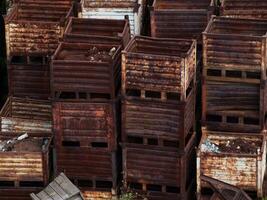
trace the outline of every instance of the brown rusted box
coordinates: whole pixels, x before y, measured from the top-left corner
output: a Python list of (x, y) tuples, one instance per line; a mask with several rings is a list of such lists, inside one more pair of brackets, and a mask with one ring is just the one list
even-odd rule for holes
[(177, 151), (177, 150), (164, 147), (154, 147), (150, 145), (132, 144), (127, 143), (123, 144), (123, 167), (124, 185), (126, 188), (130, 188), (142, 195), (147, 196), (148, 199), (171, 199), (188, 200), (194, 199), (195, 174), (196, 170), (195, 164), (196, 154), (195, 150), (196, 138), (194, 135), (191, 139), (184, 151)]
[(121, 77), (120, 73), (121, 69), (121, 46), (109, 44), (96, 44), (74, 43), (61, 43), (52, 58), (51, 69), (51, 96), (57, 99), (68, 99), (66, 98), (75, 99), (115, 99), (120, 88), (120, 81)]
[(77, 102), (53, 102), (53, 128), (55, 135), (56, 143), (60, 146), (66, 144), (68, 147), (68, 141), (71, 146), (71, 142), (75, 143), (77, 147), (84, 147), (91, 148), (99, 146), (105, 147), (111, 151), (116, 150), (118, 133), (117, 134), (117, 129), (118, 119), (117, 115), (119, 111), (117, 102), (103, 102), (99, 103)]
[(1, 200), (32, 200), (30, 196), (30, 193), (37, 193), (41, 191), (42, 189), (43, 188), (33, 187), (20, 187), (16, 188), (4, 187), (0, 187), (0, 194)]
[(27, 56), (36, 55), (40, 56), (51, 55), (54, 51), (58, 45), (58, 40), (63, 34), (63, 29), (65, 21), (68, 17), (72, 15), (72, 0), (58, 0), (48, 1), (50, 0), (36, 1), (20, 0), (19, 2), (15, 3), (8, 14), (5, 18), (6, 39), (7, 49), (7, 56), (10, 57), (14, 55), (19, 56)]
[(158, 146), (163, 147), (172, 147), (183, 150), (186, 146), (190, 139), (194, 133), (195, 119), (195, 89), (193, 88), (190, 92), (186, 101), (184, 102), (172, 103), (152, 101), (150, 100), (139, 100), (129, 99), (131, 100), (124, 99), (122, 102), (122, 141), (125, 143), (138, 143)]
[(81, 188), (82, 193), (84, 198), (84, 200), (111, 200), (113, 196), (112, 193), (113, 192), (107, 191), (93, 191), (92, 189), (88, 188)]
[(42, 57), (30, 57), (34, 60), (21, 60), (21, 57), (12, 56), (8, 64), (8, 75), (9, 95), (19, 97), (23, 97), (39, 99), (48, 99), (50, 96), (50, 67), (47, 60)]
[(152, 37), (167, 38), (180, 38), (197, 39), (201, 44), (201, 35), (207, 25), (211, 15), (215, 13), (215, 5), (214, 0), (181, 0), (177, 1), (161, 0), (155, 0), (153, 4), (152, 8), (150, 12), (151, 24), (151, 33)]
[(45, 136), (52, 135), (52, 123), (51, 125), (52, 117), (52, 110), (50, 101), (46, 100), (39, 100), (23, 98), (13, 97), (10, 96), (7, 100), (0, 113), (1, 117), (1, 131), (4, 132), (18, 132), (16, 133), (26, 132), (31, 135), (38, 136), (44, 135)]
[[(257, 193), (258, 197), (262, 197), (263, 193), (262, 189), (266, 165), (266, 141), (265, 132), (261, 135), (252, 135), (248, 133), (241, 133), (243, 134), (232, 132), (232, 133), (208, 131), (204, 128), (202, 131), (203, 134), (198, 151), (197, 160), (197, 171), (198, 193), (200, 194), (203, 188), (208, 187), (200, 180), (200, 176), (203, 175), (220, 180), (248, 191), (253, 191)], [(205, 147), (204, 145), (207, 141), (216, 146), (214, 147)]]
[(267, 1), (265, 0), (250, 1), (238, 0), (221, 0), (221, 5), (220, 14), (224, 16), (237, 18), (241, 18), (250, 19), (248, 18), (257, 19), (267, 19), (267, 10), (266, 12), (267, 6)]
[(196, 42), (192, 40), (159, 39), (140, 36), (135, 36), (122, 53), (122, 95), (127, 98), (156, 99), (163, 101), (184, 101), (188, 98), (187, 91), (192, 87), (194, 87), (196, 79)]
[(224, 17), (219, 17), (213, 16), (210, 21), (206, 29), (203, 33), (203, 60), (204, 76), (210, 80), (220, 81), (218, 80), (228, 81), (256, 83), (260, 83), (260, 79), (266, 80), (266, 67), (267, 63), (266, 50), (267, 39), (266, 41), (267, 24), (267, 20), (239, 19)]
[(124, 47), (127, 45), (131, 37), (130, 33), (129, 20), (127, 19), (122, 20), (102, 19), (96, 19), (90, 18), (86, 19), (82, 18), (73, 18), (71, 17), (66, 28), (64, 35), (64, 42), (71, 42), (82, 43), (80, 42), (90, 43), (120, 45)]
[(215, 80), (208, 78), (204, 78), (202, 82), (202, 124), (206, 126), (208, 130), (230, 131), (245, 132), (249, 132), (252, 134), (256, 134), (260, 132), (264, 129), (265, 125), (266, 108), (266, 81), (260, 81), (260, 83), (252, 83), (227, 81)]
[[(49, 182), (50, 169), (49, 160), (49, 153), (51, 138), (41, 138), (31, 137), (20, 142), (16, 144), (12, 150), (4, 152), (0, 152), (0, 177), (1, 187), (41, 187), (45, 185)], [(21, 134), (7, 134), (1, 133), (0, 140), (2, 142)]]

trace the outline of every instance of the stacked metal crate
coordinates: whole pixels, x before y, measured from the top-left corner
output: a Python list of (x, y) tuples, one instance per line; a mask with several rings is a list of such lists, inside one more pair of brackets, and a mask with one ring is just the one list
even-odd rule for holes
[(167, 38), (182, 38), (197, 39), (200, 45), (202, 41), (201, 38), (201, 34), (205, 29), (211, 16), (215, 11), (215, 0), (181, 0), (177, 1), (161, 0), (154, 0), (153, 6), (152, 6), (150, 14), (151, 18), (151, 33), (152, 37)]
[(0, 160), (1, 164), (0, 171), (0, 191), (1, 199), (15, 200), (20, 199), (29, 199), (29, 193), (38, 191), (49, 182), (49, 178), (51, 174), (51, 160), (50, 153), (52, 129), (51, 122), (51, 102), (44, 100), (37, 100), (21, 98), (9, 97), (2, 109), (0, 114), (1, 118), (0, 125), (0, 136), (1, 146), (11, 139), (17, 137), (23, 133), (27, 133), (30, 137), (14, 145), (14, 147), (7, 151), (1, 151)]
[[(237, 19), (226, 17), (217, 17), (213, 16), (206, 29), (203, 35), (203, 95), (202, 104), (203, 114), (202, 119), (204, 124), (202, 140), (199, 148), (198, 163), (198, 176), (205, 175), (221, 180), (239, 187), (245, 190), (256, 192), (259, 197), (263, 196), (262, 189), (265, 170), (266, 150), (265, 132), (266, 116), (266, 45), (267, 20), (243, 19)], [(201, 189), (205, 187), (199, 179), (198, 186), (198, 193), (201, 193)]]
[(79, 15), (79, 17), (84, 18), (88, 18), (111, 19), (124, 19), (125, 16), (128, 16), (130, 22), (131, 34), (137, 35), (141, 34), (142, 30), (143, 18), (144, 7), (146, 3), (145, 2), (147, 1), (143, 0), (108, 0), (110, 1), (102, 0), (97, 0), (99, 1), (91, 0), (81, 0), (81, 11)]
[(195, 119), (196, 46), (196, 42), (192, 40), (157, 39), (147, 37), (135, 36), (122, 53), (122, 137), (123, 159), (123, 172), (125, 188), (130, 188), (135, 191), (140, 195), (146, 196), (150, 199), (192, 199), (194, 194), (195, 150), (195, 144), (196, 140), (194, 131)]
[(88, 199), (94, 199), (102, 195), (109, 196), (116, 194), (118, 185), (119, 163), (117, 140), (119, 136), (120, 104), (118, 97), (120, 91), (121, 75), (121, 51), (123, 46), (127, 44), (130, 37), (129, 20), (84, 19), (76, 18), (71, 18), (67, 26), (63, 41), (60, 44), (52, 58), (51, 67), (51, 94), (53, 98), (53, 122), (55, 136), (56, 160), (56, 173), (64, 172), (86, 195)]
[(72, 1), (70, 0), (39, 1), (19, 0), (12, 7), (5, 19), (7, 53), (8, 67), (9, 91), (10, 95), (21, 97), (26, 97), (42, 99), (48, 99), (50, 94), (49, 77), (49, 59), (57, 47), (59, 39), (62, 35), (66, 19), (72, 15)]

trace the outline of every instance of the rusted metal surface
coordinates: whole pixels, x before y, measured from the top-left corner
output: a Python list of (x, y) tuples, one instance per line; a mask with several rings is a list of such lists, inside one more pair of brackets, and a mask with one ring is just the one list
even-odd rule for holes
[(1, 200), (31, 200), (30, 196), (29, 194), (34, 192), (34, 193), (38, 192), (42, 190), (43, 189), (39, 187), (35, 187), (11, 188), (5, 187), (7, 188), (0, 187), (0, 192)]
[(177, 148), (178, 149), (184, 149), (190, 139), (194, 133), (195, 119), (195, 89), (192, 89), (190, 93), (186, 102), (173, 103), (159, 102), (154, 102), (150, 100), (128, 100), (126, 99), (122, 101), (122, 141), (128, 143), (146, 144), (156, 146)]
[[(201, 188), (209, 187), (199, 179), (202, 174), (203, 175), (216, 179), (220, 180), (227, 183), (245, 190), (257, 192), (258, 197), (261, 197), (263, 193), (262, 188), (266, 165), (266, 140), (264, 135), (252, 136), (245, 133), (241, 135), (237, 133), (216, 132), (206, 131), (206, 129), (202, 129), (203, 135), (198, 151), (197, 160), (197, 168), (198, 192), (200, 195)], [(235, 141), (239, 138), (241, 138), (243, 142), (254, 144), (255, 152), (246, 152), (242, 149), (243, 147), (241, 143), (239, 147), (241, 149), (239, 152), (231, 151), (227, 152), (220, 147), (223, 145), (229, 146), (233, 140)], [(207, 151), (202, 145), (208, 141), (215, 145), (219, 146), (219, 152), (215, 152), (212, 150)], [(244, 147), (248, 149), (248, 146)]]
[(36, 55), (52, 55), (57, 46), (59, 38), (62, 36), (63, 32), (64, 23), (67, 18), (72, 15), (72, 0), (58, 0), (50, 1), (46, 0), (40, 1), (25, 0), (21, 0), (13, 5), (12, 9), (10, 10), (8, 14), (5, 18), (6, 39), (7, 47), (7, 53), (8, 57), (15, 55), (27, 55), (31, 54)]
[(124, 48), (128, 43), (131, 37), (130, 33), (129, 20), (127, 19), (122, 20), (102, 19), (94, 19), (70, 18), (64, 34), (64, 41), (69, 42), (75, 42), (82, 43), (80, 42), (90, 43), (120, 45)]
[(20, 57), (13, 56), (10, 60), (8, 64), (8, 77), (9, 93), (11, 96), (22, 97), (32, 98), (39, 99), (48, 99), (50, 96), (50, 68), (47, 60), (43, 60), (43, 57), (37, 57), (33, 60), (27, 59), (28, 61), (24, 60), (20, 60)]
[[(1, 162), (0, 171), (0, 175), (1, 187), (20, 187), (29, 186), (27, 187), (43, 186), (47, 184), (48, 182), (50, 170), (49, 161), (49, 151), (51, 140), (51, 138), (32, 138), (34, 137), (23, 140), (19, 143), (15, 144), (14, 148), (10, 151), (0, 152), (0, 164)], [(9, 134), (5, 134), (1, 133), (0, 141), (4, 141), (11, 138)]]
[(111, 152), (105, 147), (94, 147), (92, 148), (75, 146), (74, 142), (65, 142), (61, 145), (57, 144), (56, 147), (56, 173), (64, 172), (70, 179), (74, 183), (79, 187), (84, 187), (89, 188), (94, 191), (101, 191), (105, 190), (107, 191), (116, 193), (117, 187), (117, 181), (118, 175), (117, 170), (117, 157), (116, 152)]
[[(243, 190), (239, 188), (226, 183), (206, 176), (201, 176), (201, 180), (206, 183), (213, 189), (214, 193), (213, 193), (211, 198), (208, 199), (210, 200), (252, 200)], [(204, 200), (204, 198), (200, 198), (199, 200)]]
[(116, 102), (93, 103), (83, 102), (54, 102), (53, 105), (53, 123), (56, 141), (59, 146), (63, 143), (71, 142), (76, 142), (78, 147), (91, 148), (98, 145), (106, 147), (109, 151), (116, 150), (117, 142), (117, 121), (119, 120), (117, 116), (118, 108), (118, 103)]
[(142, 25), (143, 21), (142, 21), (145, 2), (144, 0), (110, 0), (112, 1), (100, 0), (96, 1), (92, 0), (82, 0), (81, 3), (82, 10), (80, 14), (80, 17), (85, 18), (89, 18), (110, 19), (124, 19), (125, 16), (128, 16), (130, 24), (131, 34), (134, 34), (139, 35), (141, 32)]
[(201, 35), (207, 25), (211, 15), (214, 14), (215, 9), (214, 0), (195, 0), (191, 1), (185, 0), (174, 1), (166, 0), (155, 0), (150, 12), (151, 22), (151, 33), (152, 37), (167, 38), (180, 38), (197, 39), (201, 44)]
[(164, 147), (154, 147), (150, 145), (135, 144), (123, 143), (123, 166), (124, 184), (125, 188), (130, 188), (139, 193), (145, 195), (149, 199), (181, 199), (185, 200), (193, 199), (194, 192), (193, 192), (195, 177), (195, 150), (196, 138), (192, 137), (188, 145), (184, 151), (177, 151), (177, 150)]
[(71, 43), (61, 43), (58, 48), (52, 59), (51, 68), (51, 94), (53, 98), (88, 99), (115, 99), (116, 96), (120, 87), (120, 66), (121, 58), (120, 56), (121, 46), (106, 44), (95, 44), (75, 43), (75, 46)]
[(202, 92), (202, 115), (202, 122), (209, 130), (232, 131), (245, 132), (258, 133), (265, 127), (266, 99), (266, 84), (264, 80), (261, 84), (243, 83), (237, 82), (221, 81), (209, 80), (209, 76), (205, 79), (203, 79)]
[(92, 191), (89, 189), (87, 190), (82, 188), (82, 193), (85, 200), (111, 200), (112, 198), (112, 194), (111, 192), (103, 191)]
[(196, 77), (196, 42), (192, 40), (184, 40), (164, 39), (152, 38), (140, 36), (135, 36), (122, 53), (122, 96), (137, 98), (157, 99), (163, 101), (172, 101), (170, 100), (179, 101), (185, 101), (187, 97), (187, 93), (190, 88), (195, 85)]
[(35, 136), (42, 135), (52, 135), (52, 124), (51, 126), (52, 116), (51, 111), (52, 111), (50, 102), (45, 100), (39, 100), (27, 99), (23, 98), (9, 97), (6, 102), (1, 111), (1, 132), (26, 132), (30, 134), (34, 134)]
[(204, 76), (209, 78), (209, 80), (237, 81), (241, 82), (260, 83), (260, 79), (266, 80), (266, 41), (267, 21), (263, 20), (236, 19), (224, 17), (217, 17), (213, 16), (203, 34), (203, 54)]
[(221, 15), (230, 17), (241, 18), (250, 19), (248, 18), (257, 19), (267, 19), (267, 10), (266, 12), (267, 6), (267, 2), (264, 0), (251, 1), (249, 0), (222, 0), (221, 3)]

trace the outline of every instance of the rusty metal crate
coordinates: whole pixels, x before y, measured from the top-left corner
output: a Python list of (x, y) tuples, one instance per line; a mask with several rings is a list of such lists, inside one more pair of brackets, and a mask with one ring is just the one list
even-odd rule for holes
[[(198, 151), (197, 160), (197, 177), (198, 187), (197, 191), (200, 194), (202, 188), (209, 187), (200, 180), (200, 176), (203, 175), (216, 179), (241, 188), (246, 191), (255, 191), (260, 198), (263, 193), (262, 188), (266, 165), (266, 141), (265, 132), (261, 135), (252, 135), (249, 133), (234, 133), (208, 131), (204, 128), (202, 131), (203, 134)], [(211, 143), (208, 148), (203, 145), (208, 142)], [(211, 144), (216, 146), (211, 148)]]
[[(16, 144), (11, 151), (0, 152), (0, 191), (2, 187), (42, 187), (46, 185), (49, 181), (50, 171), (50, 161), (49, 154), (50, 152), (51, 138), (30, 137)], [(9, 134), (1, 133), (0, 140), (1, 142), (12, 138)], [(16, 136), (20, 135), (15, 133), (11, 136), (17, 135)]]
[(163, 101), (185, 101), (188, 97), (188, 91), (192, 86), (194, 87), (196, 80), (196, 42), (192, 40), (185, 40), (165, 39), (153, 38), (141, 36), (135, 36), (122, 53), (122, 95), (128, 98), (155, 99)]
[(249, 19), (249, 18), (254, 19), (267, 19), (267, 10), (266, 12), (267, 6), (267, 2), (264, 0), (251, 1), (249, 0), (221, 0), (221, 3), (220, 14), (223, 16), (238, 18), (242, 18)]
[[(21, 60), (21, 57), (12, 56), (7, 66), (8, 68), (8, 75), (9, 95), (19, 97), (23, 97), (39, 99), (48, 99), (50, 96), (50, 68), (47, 60), (42, 57), (37, 57), (33, 60)], [(30, 58), (33, 59), (33, 57)]]
[(27, 132), (28, 134), (32, 134), (36, 136), (41, 135), (52, 135), (52, 123), (51, 125), (52, 117), (52, 110), (50, 101), (46, 100), (39, 100), (23, 98), (13, 97), (10, 96), (7, 100), (0, 113), (1, 119), (1, 132), (16, 132), (20, 133), (23, 132)]
[(202, 125), (205, 125), (210, 130), (245, 132), (250, 132), (256, 134), (260, 132), (264, 129), (266, 121), (266, 82), (261, 80), (261, 84), (245, 83), (225, 81), (221, 81), (209, 80), (203, 79), (202, 90)]
[(115, 194), (117, 193), (118, 170), (117, 155), (117, 151), (110, 151), (106, 146), (92, 147), (93, 148), (75, 146), (76, 144), (72, 142), (64, 142), (60, 145), (57, 141), (55, 154), (56, 162), (56, 174), (63, 172), (67, 175), (72, 182), (80, 188), (89, 188), (94, 191), (104, 191), (111, 192)]
[(81, 0), (81, 13), (79, 13), (79, 17), (84, 18), (88, 18), (111, 19), (124, 19), (125, 16), (128, 16), (130, 24), (131, 34), (139, 35), (142, 31), (143, 15), (145, 3), (145, 0), (109, 0), (111, 1), (101, 0), (96, 1), (94, 0)]
[(40, 187), (22, 187), (16, 188), (0, 187), (0, 194), (1, 200), (32, 200), (30, 196), (30, 193), (36, 193), (42, 190), (42, 188)]
[(121, 45), (123, 48), (127, 45), (131, 37), (130, 32), (129, 21), (127, 18), (123, 20), (102, 19), (92, 18), (87, 19), (79, 18), (70, 18), (64, 34), (64, 41), (69, 42), (73, 42), (82, 43), (80, 42), (91, 43), (104, 44)]
[[(107, 44), (69, 43), (61, 43), (52, 58), (51, 67), (51, 96), (55, 99), (88, 99), (92, 100), (103, 99), (115, 99), (120, 88), (121, 70), (121, 46)], [(112, 49), (114, 55), (108, 55)]]
[(165, 147), (180, 149), (184, 149), (194, 133), (195, 127), (195, 88), (190, 93), (186, 102), (175, 103), (157, 102), (149, 100), (130, 100), (124, 99), (122, 102), (122, 141), (125, 143), (131, 143)]
[(119, 110), (119, 105), (117, 101), (115, 102), (92, 103), (84, 102), (53, 102), (53, 128), (57, 145), (61, 146), (62, 145), (73, 145), (77, 147), (92, 148), (101, 147), (105, 147), (111, 151), (116, 150), (117, 146), (118, 131), (117, 127), (119, 118), (118, 114)]
[(112, 193), (109, 191), (93, 191), (92, 189), (88, 188), (81, 188), (82, 193), (84, 198), (84, 200), (111, 200), (113, 197)]
[(219, 17), (213, 16), (210, 21), (206, 29), (203, 33), (203, 66), (204, 68), (203, 75), (210, 80), (236, 81), (254, 83), (260, 83), (260, 80), (266, 80), (266, 67), (267, 63), (266, 52), (266, 42), (267, 20), (237, 19), (226, 17)]
[(124, 143), (122, 147), (123, 149), (123, 165), (124, 187), (133, 189), (135, 191), (148, 197), (148, 199), (160, 199), (156, 196), (166, 197), (164, 199), (169, 196), (172, 199), (179, 199), (183, 200), (190, 199), (189, 197), (194, 194), (193, 190), (195, 179), (195, 164), (196, 154), (195, 150), (196, 138), (194, 135), (184, 151), (171, 150), (163, 147), (155, 147), (148, 145)]
[(165, 0), (155, 0), (152, 7), (150, 12), (151, 24), (151, 33), (152, 37), (167, 38), (179, 38), (197, 39), (201, 44), (201, 39), (202, 33), (205, 29), (211, 16), (215, 11), (215, 7), (214, 0), (190, 0), (192, 1), (184, 0), (175, 1)]
[(57, 47), (59, 38), (63, 35), (63, 30), (64, 24), (68, 17), (72, 15), (72, 0), (57, 0), (51, 1), (47, 0), (39, 1), (25, 0), (21, 0), (13, 5), (9, 13), (5, 18), (6, 39), (7, 49), (7, 56), (10, 57), (14, 55), (19, 56), (42, 56), (51, 55)]

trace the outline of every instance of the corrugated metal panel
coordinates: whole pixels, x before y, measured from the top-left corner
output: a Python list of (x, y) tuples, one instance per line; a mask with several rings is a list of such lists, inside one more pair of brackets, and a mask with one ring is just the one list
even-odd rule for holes
[(31, 200), (30, 195), (30, 193), (35, 192), (37, 193), (38, 192), (42, 190), (42, 188), (34, 187), (25, 187), (23, 188), (0, 188), (0, 194), (1, 200)]
[(122, 20), (100, 19), (92, 18), (93, 19), (74, 18), (70, 18), (69, 22), (66, 28), (64, 35), (64, 41), (69, 42), (87, 42), (100, 44), (102, 43), (106, 44), (121, 45), (123, 48), (127, 45), (130, 39), (130, 33), (129, 20), (126, 19)]
[(129, 17), (131, 32), (133, 34), (139, 35), (141, 33), (142, 21), (144, 6), (144, 4), (142, 0), (137, 0), (131, 1), (127, 0), (123, 1), (100, 1), (94, 2), (96, 1), (83, 0), (82, 3), (82, 11), (81, 16), (84, 18), (89, 18), (110, 19), (124, 19), (125, 15)]
[(244, 18), (249, 19), (247, 18), (260, 19), (267, 19), (267, 10), (266, 12), (267, 6), (267, 1), (263, 0), (252, 1), (246, 0), (222, 0), (221, 3), (221, 15), (226, 16), (238, 18)]
[(99, 191), (92, 191), (84, 189), (81, 189), (85, 200), (111, 200), (112, 198), (112, 194), (111, 192)]

